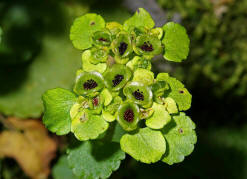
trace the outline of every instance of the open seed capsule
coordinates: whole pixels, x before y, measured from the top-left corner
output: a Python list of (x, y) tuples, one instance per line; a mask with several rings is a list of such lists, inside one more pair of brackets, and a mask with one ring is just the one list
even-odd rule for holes
[(143, 55), (147, 57), (147, 58), (151, 58), (156, 55), (158, 55), (162, 53), (162, 46), (161, 42), (157, 37), (148, 35), (141, 35), (136, 38), (136, 41), (133, 48), (135, 52), (139, 55)]
[(102, 31), (97, 31), (93, 34), (92, 38), (93, 40), (93, 44), (97, 46), (110, 46), (112, 40), (111, 37), (111, 33), (107, 30), (100, 30)]
[(130, 82), (124, 87), (123, 91), (125, 96), (129, 99), (135, 103), (140, 105), (145, 106), (151, 103), (152, 103), (152, 99), (153, 95), (151, 89), (147, 86), (142, 83), (138, 82)]
[(129, 131), (135, 130), (137, 127), (137, 126), (139, 119), (139, 109), (137, 105), (132, 103), (126, 102), (122, 103), (118, 109), (117, 116), (117, 120), (124, 130)]
[(117, 91), (122, 88), (123, 88), (125, 84), (129, 81), (132, 75), (132, 74), (131, 70), (127, 66), (119, 64), (114, 64), (112, 67), (107, 70), (104, 74), (104, 79), (105, 77), (107, 87), (111, 89), (113, 91)]
[[(116, 57), (117, 60), (118, 58), (119, 63), (126, 63), (127, 62), (126, 58), (133, 52), (131, 39), (131, 35), (125, 32), (120, 32), (117, 36), (115, 40), (113, 40), (112, 45), (112, 50)], [(124, 61), (122, 62), (121, 62), (121, 58)]]
[(75, 92), (80, 95), (86, 95), (91, 93), (96, 92), (100, 90), (104, 87), (104, 81), (103, 77), (100, 73), (96, 72), (82, 72), (76, 77), (76, 81), (74, 89)]

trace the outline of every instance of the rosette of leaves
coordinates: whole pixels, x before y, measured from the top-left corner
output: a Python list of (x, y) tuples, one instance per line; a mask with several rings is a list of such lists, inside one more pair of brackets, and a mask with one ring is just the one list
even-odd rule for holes
[[(58, 135), (64, 135), (72, 132), (79, 142), (78, 146), (68, 151), (68, 163), (76, 176), (87, 178), (105, 178), (110, 176), (111, 172), (117, 169), (126, 152), (136, 160), (146, 163), (153, 163), (160, 160), (171, 165), (183, 161), (184, 157), (192, 152), (196, 142), (195, 125), (182, 111), (189, 110), (191, 103), (191, 95), (181, 82), (171, 77), (166, 73), (161, 73), (155, 76), (151, 69), (151, 60), (154, 56), (162, 54), (166, 60), (179, 62), (187, 58), (189, 47), (189, 40), (185, 30), (181, 25), (170, 22), (161, 27), (154, 28), (154, 22), (148, 12), (141, 8), (122, 25), (116, 22), (105, 22), (101, 16), (96, 14), (87, 14), (76, 19), (71, 28), (70, 37), (75, 47), (82, 51), (82, 67), (76, 73), (74, 92), (59, 88), (48, 90), (43, 96), (45, 110), (43, 121), (47, 128)], [(101, 161), (93, 150), (100, 146), (99, 150), (108, 150), (112, 147), (117, 152), (108, 154), (101, 153), (103, 159)], [(95, 171), (88, 167), (93, 166)], [(102, 170), (103, 165), (107, 166)]]

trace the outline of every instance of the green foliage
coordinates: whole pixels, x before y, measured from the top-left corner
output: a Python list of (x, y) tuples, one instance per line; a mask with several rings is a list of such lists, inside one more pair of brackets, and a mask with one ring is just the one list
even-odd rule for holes
[(3, 32), (0, 26), (0, 43), (1, 43)]
[(170, 87), (170, 89), (169, 90), (165, 92), (165, 96), (168, 97), (170, 97), (175, 100), (177, 104), (180, 111), (187, 110), (191, 107), (191, 100), (192, 96), (191, 95), (181, 82), (174, 78), (169, 76), (167, 73), (159, 73), (156, 79), (159, 81), (164, 81), (168, 83)]
[[(178, 121), (176, 120), (181, 116), (172, 116), (169, 114), (176, 114), (180, 111), (189, 109), (191, 104), (191, 96), (182, 83), (165, 73), (158, 74), (156, 78), (154, 74), (151, 70), (152, 65), (150, 59), (165, 52), (165, 57), (172, 61), (179, 62), (187, 57), (189, 41), (185, 29), (180, 25), (173, 23), (166, 24), (163, 28), (153, 28), (155, 24), (148, 12), (141, 8), (131, 18), (125, 21), (123, 26), (115, 22), (105, 22), (102, 17), (96, 14), (87, 14), (76, 19), (71, 28), (70, 37), (74, 46), (82, 51), (82, 68), (76, 72), (76, 77), (74, 87), (73, 103), (70, 101), (64, 102), (64, 95), (61, 99), (66, 106), (61, 107), (61, 104), (55, 98), (53, 102), (57, 108), (56, 112), (61, 113), (55, 117), (70, 119), (71, 127), (69, 123), (67, 126), (79, 141), (83, 141), (69, 150), (68, 160), (73, 172), (77, 177), (88, 178), (106, 178), (110, 176), (111, 172), (118, 168), (125, 152), (137, 160), (146, 163), (153, 163), (166, 158), (162, 158), (166, 153), (166, 142), (165, 138), (167, 133), (168, 145), (182, 143), (180, 137), (169, 138), (169, 134), (172, 135), (177, 126), (170, 126), (170, 124), (177, 123), (180, 128), (187, 129), (187, 123)], [(54, 119), (52, 118), (55, 114), (52, 108), (47, 105), (44, 114), (44, 123), (54, 124)], [(167, 157), (180, 154), (179, 144), (177, 148), (169, 147), (169, 153)], [(191, 152), (195, 143), (194, 138), (189, 139), (185, 137), (181, 139), (187, 144), (191, 142), (192, 148), (188, 149), (182, 146)], [(44, 104), (53, 103), (43, 96)], [(183, 156), (189, 155), (188, 151), (182, 153)], [(48, 119), (47, 117), (51, 112), (52, 110), (52, 116)], [(174, 41), (175, 45), (169, 42)], [(182, 121), (185, 117), (180, 117)], [(162, 35), (164, 30), (165, 36)], [(118, 143), (108, 142), (113, 141)]]
[(56, 164), (53, 168), (52, 171), (52, 175), (54, 179), (75, 179), (77, 178), (73, 173), (71, 169), (69, 167), (67, 157), (68, 156), (65, 155), (61, 156)]
[(80, 66), (80, 61), (76, 60), (80, 57), (71, 46), (68, 40), (65, 38), (60, 37), (56, 38), (47, 37), (43, 39), (43, 50), (35, 60), (29, 66), (18, 69), (14, 68), (8, 76), (6, 76), (7, 70), (5, 69), (0, 69), (0, 82), (6, 85), (1, 85), (0, 90), (0, 111), (7, 115), (12, 115), (23, 118), (30, 117), (36, 118), (40, 116), (43, 111), (43, 106), (41, 98), (42, 94), (47, 90), (53, 88), (60, 87), (68, 89), (72, 86), (75, 75), (73, 74)]
[(137, 27), (135, 28), (143, 27), (151, 29), (152, 28), (155, 26), (155, 23), (150, 15), (145, 9), (141, 8), (139, 8), (135, 14), (130, 18), (124, 22), (123, 26), (125, 30), (131, 30), (129, 29), (133, 28)]
[(75, 48), (82, 50), (84, 50), (91, 47), (93, 42), (92, 35), (95, 32), (104, 28), (105, 26), (105, 22), (103, 18), (99, 15), (95, 14), (85, 14), (87, 15), (77, 18), (74, 22), (74, 23), (71, 28), (70, 38), (72, 41)]
[(71, 131), (73, 132), (77, 139), (82, 141), (91, 139), (95, 139), (101, 134), (108, 129), (108, 124), (101, 115), (97, 115), (93, 114), (89, 111), (88, 110), (84, 110), (84, 111), (78, 113), (72, 120)]
[(177, 115), (173, 116), (173, 119), (171, 123), (170, 123), (162, 129), (163, 133), (168, 145), (167, 147), (167, 151), (163, 159), (162, 160), (170, 165), (183, 161), (185, 156), (190, 155), (194, 148), (194, 144), (196, 143), (197, 139), (194, 129), (195, 129), (195, 125), (188, 116), (187, 117), (184, 113), (180, 113)]
[(147, 128), (142, 128), (135, 134), (124, 134), (120, 141), (121, 149), (132, 156), (135, 159), (145, 163), (153, 163), (159, 161), (166, 150), (166, 143), (164, 138), (161, 132), (159, 131), (155, 131), (151, 129)]
[[(0, 24), (2, 29), (0, 33), (1, 44), (0, 45), (0, 65), (7, 66), (7, 65), (20, 64), (28, 61), (32, 59), (39, 50), (40, 49), (42, 33), (41, 29), (34, 27), (37, 22), (34, 20), (37, 18), (37, 14), (33, 13), (32, 16), (29, 8), (33, 5), (33, 10), (36, 9), (37, 11), (37, 5), (30, 3), (25, 2), (21, 5), (17, 3), (13, 3), (1, 2), (1, 11)], [(43, 26), (43, 18), (40, 22)], [(4, 36), (2, 36), (1, 32), (4, 32)], [(49, 4), (53, 7), (52, 3)]]
[(245, 0), (219, 1), (197, 0), (199, 1), (189, 0), (186, 1), (182, 0), (175, 1), (163, 0), (159, 0), (159, 2), (164, 8), (169, 17), (176, 13), (180, 13), (182, 18), (183, 23), (191, 35), (191, 48), (194, 50), (190, 53), (188, 62), (174, 70), (179, 78), (186, 82), (191, 87), (195, 87), (207, 88), (210, 86), (211, 90), (218, 96), (223, 97), (227, 92), (232, 96), (236, 94), (241, 96), (246, 94), (247, 86), (247, 70), (246, 66), (247, 52), (247, 47), (246, 43), (247, 39), (246, 20), (246, 14), (247, 4)]
[(171, 119), (171, 117), (166, 109), (166, 107), (164, 105), (158, 104), (154, 102), (152, 108), (154, 111), (154, 112), (151, 117), (146, 120), (146, 125), (151, 128), (154, 129), (162, 129), (165, 125), (169, 123)]
[(55, 89), (49, 90), (44, 93), (42, 97), (43, 102), (44, 100), (44, 105), (46, 113), (44, 114), (43, 118), (43, 122), (47, 128), (51, 131), (56, 133), (58, 135), (62, 135), (66, 134), (70, 132), (71, 120), (70, 113), (71, 107), (75, 104), (76, 100), (76, 95), (68, 90), (66, 90), (61, 88), (57, 88)]
[(189, 41), (190, 43), (188, 36), (184, 27), (180, 25), (173, 22), (169, 22), (163, 26), (163, 29), (165, 34), (163, 39), (162, 42), (163, 43), (165, 47), (164, 52), (165, 50), (164, 57), (164, 58), (170, 61), (180, 62), (181, 61), (187, 58), (189, 51)]
[(77, 177), (82, 178), (88, 179), (95, 178), (108, 178), (111, 174), (111, 173), (119, 168), (121, 162), (125, 157), (125, 153), (120, 149), (119, 144), (99, 141), (87, 141), (82, 143), (81, 143), (76, 146), (75, 147), (68, 150), (68, 162), (70, 167), (73, 168), (73, 172)]

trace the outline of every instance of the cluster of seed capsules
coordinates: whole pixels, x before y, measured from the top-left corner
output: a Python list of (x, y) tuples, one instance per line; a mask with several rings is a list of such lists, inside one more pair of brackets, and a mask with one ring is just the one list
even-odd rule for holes
[[(116, 22), (105, 23), (101, 16), (94, 14), (87, 14), (76, 19), (71, 29), (71, 33), (70, 37), (75, 47), (82, 50), (82, 69), (78, 70), (75, 82), (74, 91), (78, 96), (77, 103), (73, 105), (70, 111), (70, 115), (72, 120), (71, 130), (75, 135), (77, 139), (83, 141), (97, 138), (105, 133), (111, 123), (117, 122), (127, 135), (149, 132), (158, 134), (158, 137), (163, 136), (160, 131), (172, 120), (172, 115), (181, 115), (179, 111), (190, 109), (191, 96), (182, 83), (171, 77), (166, 73), (159, 73), (156, 77), (151, 70), (151, 59), (155, 56), (162, 54), (164, 50), (164, 44), (161, 42), (164, 37), (164, 31), (161, 27), (153, 28), (152, 22), (130, 22), (134, 19), (127, 21), (122, 25)], [(158, 157), (147, 159), (139, 157), (132, 153), (121, 144), (122, 149), (136, 159), (146, 163), (155, 162), (160, 159), (165, 150), (162, 149)], [(140, 9), (137, 15), (147, 15), (145, 9)], [(165, 137), (161, 143), (165, 146)], [(125, 133), (120, 140), (124, 140)]]

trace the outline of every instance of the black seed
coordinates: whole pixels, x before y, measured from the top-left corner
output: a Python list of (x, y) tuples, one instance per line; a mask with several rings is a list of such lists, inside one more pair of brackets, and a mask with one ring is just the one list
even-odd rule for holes
[(119, 50), (120, 55), (123, 55), (125, 52), (128, 46), (129, 45), (124, 42), (121, 42), (118, 48)]
[(102, 38), (102, 37), (97, 40), (107, 42), (108, 40), (104, 38)]
[(183, 129), (181, 127), (179, 130), (180, 135), (181, 134), (183, 133)]
[(98, 85), (94, 80), (90, 79), (91, 80), (87, 80), (83, 85), (84, 89), (89, 90), (94, 88), (98, 86)]
[(185, 92), (182, 90), (180, 90), (179, 93), (183, 94)]
[(144, 43), (141, 47), (142, 50), (148, 52), (149, 52), (153, 51), (153, 47), (152, 44), (151, 44), (148, 42), (144, 42)]
[(144, 92), (140, 92), (139, 89), (131, 94), (137, 99), (138, 100), (139, 100), (143, 101), (144, 99), (144, 95), (142, 93)]
[(132, 109), (127, 109), (124, 113), (124, 120), (128, 122), (133, 122), (134, 118), (134, 113)]
[(91, 25), (95, 25), (95, 22), (91, 22), (90, 26)]
[(116, 75), (112, 81), (113, 85), (113, 87), (114, 87), (121, 83), (121, 82), (124, 78), (124, 76), (122, 75), (118, 75), (120, 74)]

